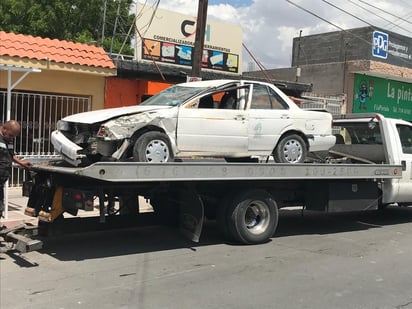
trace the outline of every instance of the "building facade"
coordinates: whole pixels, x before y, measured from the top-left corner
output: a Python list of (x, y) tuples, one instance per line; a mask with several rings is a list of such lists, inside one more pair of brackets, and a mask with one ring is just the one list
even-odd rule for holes
[[(349, 113), (377, 112), (392, 117), (412, 120), (412, 38), (388, 31), (372, 27), (363, 27), (354, 29), (293, 38), (293, 47), (291, 68), (268, 70), (268, 73), (278, 79), (292, 80), (312, 84), (314, 93), (325, 96), (341, 96), (345, 98), (344, 112)], [(248, 72), (249, 76), (260, 75), (260, 72)]]

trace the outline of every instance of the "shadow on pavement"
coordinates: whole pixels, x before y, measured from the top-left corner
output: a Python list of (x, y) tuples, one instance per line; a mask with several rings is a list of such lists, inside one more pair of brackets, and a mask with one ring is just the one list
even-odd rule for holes
[[(68, 261), (74, 261), (109, 257), (114, 256), (144, 253), (178, 249), (186, 249), (194, 251), (203, 246), (218, 245), (236, 245), (225, 241), (219, 231), (215, 221), (207, 221), (204, 226), (203, 232), (199, 243), (195, 243), (184, 238), (177, 228), (158, 226), (153, 226), (92, 232), (62, 235), (43, 238), (44, 246), (40, 253), (49, 255), (59, 260)], [(277, 238), (301, 235), (315, 235), (367, 230), (387, 226), (412, 222), (412, 208), (402, 207), (390, 207), (384, 210), (348, 213), (330, 214), (311, 212), (304, 212), (302, 217), (301, 210), (281, 210), (278, 228), (271, 241), (275, 243)]]

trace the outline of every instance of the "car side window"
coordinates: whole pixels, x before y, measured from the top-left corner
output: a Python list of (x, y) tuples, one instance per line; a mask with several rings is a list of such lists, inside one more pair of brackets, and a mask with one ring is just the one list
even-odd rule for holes
[(271, 109), (271, 102), (267, 88), (265, 85), (255, 84), (253, 86), (252, 100), (251, 105), (252, 110), (253, 109)]
[(253, 86), (253, 90), (251, 106), (252, 109), (286, 109), (287, 107), (283, 101), (277, 93), (265, 85), (255, 84)]
[(288, 107), (288, 106), (284, 101), (279, 95), (279, 94), (274, 91), (274, 90), (269, 88), (271, 102), (272, 104), (272, 109), (287, 109)]
[(214, 101), (212, 95), (208, 95), (203, 97), (199, 100), (198, 108), (214, 108)]

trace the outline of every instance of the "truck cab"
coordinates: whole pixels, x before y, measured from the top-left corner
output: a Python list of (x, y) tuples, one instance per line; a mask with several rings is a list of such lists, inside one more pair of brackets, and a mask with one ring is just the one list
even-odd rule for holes
[(385, 180), (381, 185), (381, 190), (382, 194), (381, 201), (382, 205), (386, 205), (392, 203), (401, 203), (410, 202), (412, 197), (412, 123), (399, 119), (387, 118), (379, 114), (348, 114), (334, 117), (334, 129), (337, 137), (336, 144), (328, 153), (335, 159), (341, 160), (345, 159), (351, 162), (356, 162), (376, 164), (389, 164), (402, 165), (402, 178), (390, 179)]

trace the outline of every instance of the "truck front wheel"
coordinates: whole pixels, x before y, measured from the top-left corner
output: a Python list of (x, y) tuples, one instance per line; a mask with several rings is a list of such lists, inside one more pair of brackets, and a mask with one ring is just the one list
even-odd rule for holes
[(278, 223), (278, 210), (277, 205), (270, 194), (263, 190), (249, 190), (237, 196), (228, 204), (225, 212), (226, 214), (226, 221), (229, 234), (236, 240), (244, 244), (256, 244), (268, 241), (275, 231)]

